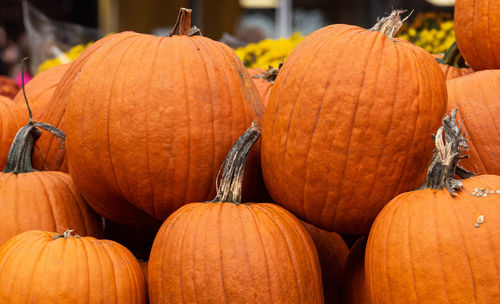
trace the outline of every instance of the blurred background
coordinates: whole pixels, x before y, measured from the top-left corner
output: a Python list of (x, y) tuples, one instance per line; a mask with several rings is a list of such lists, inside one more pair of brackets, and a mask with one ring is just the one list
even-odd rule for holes
[[(401, 38), (409, 40), (433, 53), (443, 52), (454, 41), (453, 22), (453, 0), (297, 0), (86, 0), (31, 0), (23, 4), (23, 0), (0, 0), (0, 74), (18, 78), (20, 59), (26, 56), (31, 57), (30, 74), (35, 74), (54, 65), (71, 61), (90, 43), (109, 33), (131, 30), (156, 35), (166, 35), (175, 21), (180, 7), (193, 8), (192, 24), (198, 26), (204, 36), (224, 42), (234, 48), (247, 67), (275, 66), (284, 59), (291, 48), (306, 35), (326, 25), (337, 23), (346, 23), (368, 28), (376, 22), (377, 18), (385, 16), (395, 9), (414, 10), (400, 34)], [(257, 62), (263, 53), (282, 48), (273, 57)]]

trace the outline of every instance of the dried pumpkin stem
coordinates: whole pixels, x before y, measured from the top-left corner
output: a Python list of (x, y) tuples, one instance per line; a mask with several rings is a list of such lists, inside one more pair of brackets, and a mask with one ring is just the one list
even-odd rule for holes
[(467, 142), (462, 133), (461, 127), (457, 125), (456, 121), (457, 109), (451, 111), (449, 118), (446, 114), (442, 121), (442, 125), (433, 137), (435, 145), (435, 149), (431, 163), (429, 167), (425, 183), (423, 189), (439, 189), (447, 188), (451, 195), (456, 195), (456, 191), (462, 187), (462, 182), (454, 178), (457, 175), (462, 178), (467, 178), (475, 175), (474, 174), (459, 166), (459, 160), (467, 157), (460, 154), (468, 148)]
[(180, 8), (179, 14), (178, 15), (177, 20), (172, 30), (168, 36), (169, 37), (176, 35), (184, 35), (188, 36), (190, 34), (191, 24), (191, 17), (192, 9)]
[(255, 122), (252, 122), (251, 127), (245, 131), (243, 135), (238, 139), (231, 149), (224, 161), (221, 170), (222, 174), (220, 184), (216, 184), (217, 192), (215, 199), (209, 202), (232, 202), (239, 205), (241, 202), (242, 183), (246, 161), (249, 155), (250, 150), (261, 134), (260, 130)]
[(263, 79), (269, 82), (275, 83), (274, 82), (282, 66), (282, 63), (281, 63), (278, 68), (269, 67), (266, 71), (263, 72), (263, 74), (253, 76), (252, 78)]
[(468, 67), (465, 63), (465, 61), (460, 52), (456, 43), (455, 41), (447, 51), (443, 58), (436, 60), (440, 63), (449, 65), (453, 66), (457, 68), (468, 68)]
[(410, 17), (413, 11), (405, 18), (401, 20), (400, 16), (408, 10), (394, 10), (389, 16), (381, 18), (377, 18), (377, 23), (369, 30), (374, 31), (378, 31), (384, 34), (390, 38), (394, 38), (402, 26), (405, 21)]
[(75, 233), (72, 237), (71, 233), (75, 230), (71, 229), (67, 229), (63, 234), (54, 236), (53, 239), (55, 240), (61, 238), (67, 239), (71, 237), (80, 238), (80, 236), (76, 234)]

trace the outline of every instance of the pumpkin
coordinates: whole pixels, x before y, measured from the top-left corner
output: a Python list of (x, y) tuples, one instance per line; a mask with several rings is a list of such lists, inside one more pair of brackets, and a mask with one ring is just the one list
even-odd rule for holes
[(12, 79), (6, 76), (0, 75), (0, 96), (2, 96), (6, 97), (10, 99), (13, 99), (19, 91), (20, 89), (19, 85)]
[(72, 230), (68, 230), (62, 236), (56, 233), (36, 230), (32, 230), (20, 234), (11, 239), (0, 248), (0, 303), (54, 303), (67, 304), (80, 303), (84, 304), (101, 303), (128, 303), (135, 304), (146, 303), (146, 286), (144, 277), (138, 262), (126, 248), (117, 243), (107, 240), (99, 240), (92, 237), (82, 237), (75, 235), (70, 235)]
[(500, 115), (500, 104), (496, 101), (500, 100), (500, 70), (484, 70), (459, 78), (447, 81), (448, 95), (448, 110), (454, 109), (458, 109), (459, 117), (463, 122), (462, 127), (468, 140), (470, 158), (461, 161), (462, 166), (471, 171), (478, 174), (491, 174), (500, 175), (500, 165), (498, 158), (500, 155), (500, 135), (498, 127), (498, 118)]
[[(467, 147), (467, 143), (455, 121), (457, 115), (453, 111), (450, 116), (445, 118), (435, 137), (436, 149), (426, 182), (420, 190), (404, 193), (392, 199), (377, 217), (370, 232), (366, 250), (365, 264), (366, 280), (371, 303), (401, 303), (401, 298), (406, 303), (496, 303), (500, 297), (500, 285), (498, 265), (500, 265), (500, 222), (496, 219), (500, 218), (500, 175), (481, 175), (461, 180), (454, 180), (455, 173), (467, 178), (463, 170), (458, 170), (457, 164), (461, 157), (459, 153)], [(443, 139), (443, 130), (447, 140)]]
[(446, 88), (443, 74), (436, 61), (428, 52), (406, 41), (390, 36), (398, 29), (391, 25), (398, 24), (400, 11), (395, 11), (388, 17), (382, 18), (371, 31), (354, 26), (337, 24), (325, 27), (307, 36), (290, 54), (276, 78), (266, 110), (262, 130), (261, 161), (265, 184), (274, 201), (319, 228), (344, 234), (359, 235), (367, 233), (376, 215), (389, 200), (399, 193), (415, 188), (424, 181), (426, 167), (433, 146), (424, 140), (438, 127), (446, 108)]
[(348, 304), (368, 304), (370, 303), (366, 286), (364, 264), (367, 237), (363, 236), (354, 243), (354, 244), (349, 252), (345, 266), (343, 288), (344, 299), (343, 303)]
[[(59, 82), (54, 90), (49, 102), (40, 116), (40, 120), (50, 124), (65, 132), (65, 115), (67, 102), (69, 93), (73, 85), (74, 81), (78, 76), (82, 65), (88, 60), (91, 55), (109, 40), (114, 39), (116, 35), (111, 35), (103, 38), (92, 44), (74, 61), (69, 65), (65, 74), (61, 77)], [(38, 169), (69, 172), (66, 157), (65, 148), (61, 146), (58, 140), (51, 136), (43, 136), (37, 144), (38, 148), (33, 153), (33, 166)]]
[(151, 303), (315, 303), (323, 303), (320, 266), (317, 253), (310, 235), (300, 221), (289, 212), (275, 204), (265, 203), (240, 203), (244, 164), (250, 148), (260, 135), (259, 129), (254, 125), (242, 135), (233, 147), (226, 158), (216, 197), (213, 201), (187, 204), (176, 211), (164, 222), (155, 239), (148, 264), (148, 287)]
[(24, 125), (25, 121), (25, 115), (23, 110), (20, 106), (15, 103), (10, 99), (4, 96), (0, 96), (0, 119), (1, 117), (0, 126), (0, 169), (4, 169), (6, 162), (7, 156), (9, 152), (10, 147), (18, 130)]
[(251, 68), (247, 70), (252, 78), (254, 83), (261, 98), (265, 105), (267, 105), (273, 83), (276, 78), (280, 68), (273, 68), (271, 67), (267, 70), (260, 68)]
[[(69, 170), (77, 186), (88, 203), (102, 216), (116, 222), (135, 225), (154, 218), (162, 220), (185, 203), (209, 199), (214, 194), (216, 177), (224, 156), (238, 137), (254, 119), (260, 119), (265, 109), (250, 77), (233, 51), (223, 44), (201, 36), (188, 36), (190, 24), (190, 10), (181, 10), (182, 15), (169, 38), (135, 33), (121, 33), (94, 52), (81, 67), (69, 93), (66, 111), (67, 153)], [(253, 153), (254, 162), (258, 163), (258, 153)], [(252, 177), (260, 174), (260, 170), (253, 170)], [(248, 194), (259, 193), (248, 188)]]
[(34, 229), (54, 231), (62, 233), (69, 227), (73, 227), (85, 235), (102, 236), (102, 226), (100, 221), (79, 195), (69, 174), (55, 171), (34, 171), (31, 165), (31, 151), (41, 133), (40, 128), (46, 129), (60, 137), (64, 138), (64, 133), (45, 123), (34, 122), (30, 116), (29, 122), (21, 128), (14, 139), (8, 155), (6, 167), (4, 171), (0, 173), (0, 222), (2, 226), (0, 233), (0, 245), (21, 232)]
[[(38, 121), (44, 112), (61, 78), (71, 65), (69, 64), (58, 65), (38, 74), (27, 83), (25, 87), (26, 93), (30, 100), (30, 105), (34, 114), (33, 118)], [(13, 101), (24, 107), (25, 103), (23, 92), (19, 91)]]
[(308, 229), (317, 250), (321, 267), (322, 279), (325, 303), (330, 304), (341, 303), (342, 299), (343, 277), (344, 269), (349, 251), (348, 247), (340, 235), (334, 232), (329, 232), (318, 228), (303, 221), (304, 226)]
[(465, 65), (465, 62), (459, 51), (459, 50), (455, 42), (449, 49), (445, 55), (437, 60), (444, 74), (446, 80), (448, 80), (456, 78), (473, 73), (474, 72), (472, 69)]
[(500, 23), (498, 20), (500, 16), (500, 2), (496, 1), (482, 0), (456, 0), (454, 12), (455, 28), (456, 41), (462, 55), (473, 70), (477, 71), (487, 69), (496, 69), (500, 68)]

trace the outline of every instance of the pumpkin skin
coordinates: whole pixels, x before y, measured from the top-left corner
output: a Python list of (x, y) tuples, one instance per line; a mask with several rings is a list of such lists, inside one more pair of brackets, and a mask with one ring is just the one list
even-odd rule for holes
[(69, 174), (55, 171), (42, 171), (16, 174), (12, 173), (0, 173), (0, 220), (2, 227), (0, 234), (0, 246), (19, 233), (33, 229), (53, 231), (63, 233), (68, 227), (72, 227), (80, 234), (98, 237), (102, 237), (102, 226), (101, 222), (80, 196)]
[(267, 70), (260, 68), (251, 68), (246, 70), (248, 71), (248, 72), (251, 77), (264, 104), (265, 105), (267, 105), (269, 98), (273, 82), (260, 78), (254, 78), (253, 76), (261, 75)]
[(1, 119), (0, 126), (0, 131), (2, 135), (0, 138), (0, 169), (2, 170), (5, 168), (7, 156), (9, 152), (10, 147), (14, 139), (16, 134), (21, 127), (25, 124), (27, 119), (26, 110), (26, 106), (23, 108), (18, 105), (8, 98), (0, 95), (0, 115)]
[(446, 80), (448, 80), (460, 77), (471, 74), (474, 72), (471, 68), (459, 68), (446, 64), (439, 64), (442, 70)]
[(348, 255), (345, 267), (344, 278), (344, 304), (370, 304), (366, 283), (366, 280), (364, 266), (365, 253), (367, 237), (363, 236), (355, 242)]
[(500, 163), (497, 161), (500, 154), (500, 134), (498, 131), (498, 118), (500, 115), (500, 104), (496, 101), (500, 99), (500, 70), (486, 70), (478, 72), (459, 78), (447, 81), (448, 95), (448, 112), (452, 109), (458, 109), (458, 116), (462, 122), (464, 131), (468, 140), (470, 158), (461, 160), (461, 165), (465, 168), (477, 174), (491, 174), (500, 175)]
[(428, 52), (403, 40), (389, 38), (385, 34), (348, 25), (331, 25), (313, 33), (300, 42), (284, 63), (274, 84), (264, 118), (262, 133), (261, 161), (265, 184), (274, 201), (319, 228), (344, 234), (359, 235), (367, 233), (376, 215), (389, 200), (399, 193), (419, 187), (423, 182), (433, 146), (428, 137), (439, 125), (446, 108), (446, 88), (443, 74), (436, 61)]
[[(85, 199), (99, 214), (118, 223), (137, 224), (154, 218), (162, 220), (185, 203), (210, 199), (215, 193), (215, 179), (225, 155), (236, 139), (255, 119), (259, 120), (265, 110), (252, 81), (241, 62), (229, 47), (201, 36), (190, 37), (176, 35), (164, 38), (134, 33), (121, 33), (93, 53), (81, 67), (68, 96), (66, 112), (67, 153), (69, 169), (74, 180)], [(248, 174), (255, 177), (259, 172), (251, 167)]]
[(180, 208), (167, 219), (161, 228), (154, 242), (148, 266), (148, 284), (150, 303), (221, 303), (225, 301), (229, 303), (323, 303), (323, 294), (321, 282), (321, 270), (314, 244), (305, 227), (291, 213), (274, 204), (192, 203)]
[[(446, 189), (440, 190), (427, 189), (404, 193), (396, 197), (381, 211), (373, 225), (368, 240), (365, 259), (366, 281), (372, 303), (401, 303), (403, 298), (405, 303), (496, 303), (500, 297), (500, 284), (498, 268), (500, 261), (500, 233), (500, 222), (496, 220), (500, 215), (500, 195), (492, 194), (485, 197), (472, 196), (475, 188), (500, 189), (500, 177), (493, 175), (482, 175), (463, 180), (462, 190), (453, 198)], [(484, 215), (484, 223), (477, 229), (475, 223), (479, 215)]]
[[(40, 120), (61, 78), (70, 66), (70, 63), (66, 64), (55, 66), (38, 74), (25, 85), (25, 89), (33, 114), (33, 119), (36, 121)], [(18, 103), (21, 107), (26, 107), (24, 96), (22, 90), (14, 97), (14, 102)]]
[(312, 238), (318, 253), (321, 269), (325, 304), (330, 304), (341, 303), (342, 299), (343, 277), (344, 269), (349, 252), (349, 249), (340, 235), (334, 232), (329, 232), (315, 227), (303, 221), (304, 225), (308, 230)]
[(14, 80), (6, 76), (0, 75), (0, 96), (2, 96), (6, 97), (10, 99), (13, 99), (19, 91), (21, 89)]
[(500, 2), (496, 1), (480, 0), (456, 0), (454, 14), (456, 41), (461, 53), (469, 65), (476, 71), (488, 69), (496, 69), (500, 68), (500, 24), (499, 20), (500, 16)]
[[(91, 45), (80, 54), (76, 60), (71, 63), (55, 88), (49, 102), (42, 113), (40, 113), (40, 120), (48, 123), (65, 132), (65, 120), (64, 116), (66, 111), (67, 98), (75, 80), (77, 77), (81, 67), (89, 58), (94, 52), (111, 39), (117, 38), (115, 34), (102, 38)], [(59, 140), (51, 136), (42, 136), (37, 143), (38, 149), (34, 149), (32, 159), (34, 168), (41, 170), (58, 171), (69, 172), (67, 162), (65, 148), (61, 150), (61, 146)]]
[(0, 247), (0, 303), (38, 303), (42, 304), (55, 303), (67, 304), (78, 303), (146, 303), (146, 286), (144, 277), (138, 262), (126, 248), (117, 243), (107, 240), (100, 240), (90, 237), (74, 237), (53, 239), (57, 234), (52, 232), (36, 231), (28, 231), (16, 236)]

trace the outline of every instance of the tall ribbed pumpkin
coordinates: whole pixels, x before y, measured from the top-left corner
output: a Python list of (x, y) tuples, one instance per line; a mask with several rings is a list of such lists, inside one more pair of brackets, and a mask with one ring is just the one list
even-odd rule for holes
[(61, 235), (56, 233), (36, 230), (31, 230), (16, 236), (0, 247), (0, 303), (7, 304), (50, 304), (54, 303), (63, 304), (93, 304), (97, 303), (116, 304), (146, 304), (146, 285), (144, 276), (137, 260), (126, 248), (115, 242), (107, 240), (99, 240), (92, 237), (81, 237), (77, 235), (71, 235), (72, 229)]
[(500, 1), (496, 0), (456, 0), (454, 14), (456, 40), (460, 51), (469, 65), (476, 71), (487, 69), (496, 69), (500, 68)]
[(165, 221), (155, 239), (148, 264), (148, 287), (151, 304), (166, 303), (277, 303), (323, 303), (320, 266), (315, 246), (307, 230), (296, 217), (286, 210), (274, 204), (266, 203), (241, 203), (241, 185), (245, 160), (251, 147), (260, 135), (260, 130), (253, 125), (237, 142), (226, 158), (216, 198), (210, 202), (190, 203), (180, 208)]
[(234, 52), (223, 44), (201, 36), (188, 37), (191, 10), (183, 10), (180, 19), (169, 38), (133, 33), (123, 33), (106, 43), (92, 54), (81, 67), (69, 93), (66, 112), (67, 152), (69, 169), (76, 184), (90, 205), (103, 216), (117, 222), (128, 223), (141, 222), (152, 216), (162, 220), (186, 202), (207, 200), (214, 195), (216, 175), (225, 155), (238, 137), (253, 120), (263, 115), (264, 107), (250, 77)]
[(396, 11), (388, 17), (384, 18), (370, 31), (354, 26), (337, 24), (323, 28), (306, 37), (292, 52), (282, 67), (274, 84), (263, 122), (261, 158), (265, 183), (274, 201), (316, 226), (331, 231), (358, 235), (367, 232), (376, 215), (389, 200), (399, 193), (417, 188), (423, 183), (433, 144), (426, 140), (438, 126), (446, 107), (446, 90), (444, 76), (437, 62), (428, 52), (407, 42), (390, 37), (396, 30), (400, 12)]
[(498, 303), (500, 296), (500, 216), (500, 175), (479, 175), (460, 181), (454, 179), (461, 150), (467, 145), (454, 121), (452, 113), (452, 119), (445, 118), (444, 126), (446, 141), (443, 140), (443, 128), (436, 135), (436, 150), (425, 185), (419, 190), (403, 193), (393, 199), (378, 215), (370, 232), (366, 250), (365, 262), (366, 282), (372, 304), (401, 303)]
[(500, 70), (484, 70), (462, 77), (447, 81), (448, 95), (448, 110), (458, 109), (459, 118), (463, 121), (463, 129), (468, 140), (470, 158), (462, 160), (461, 163), (465, 168), (477, 174), (491, 174), (500, 175), (500, 102)]

